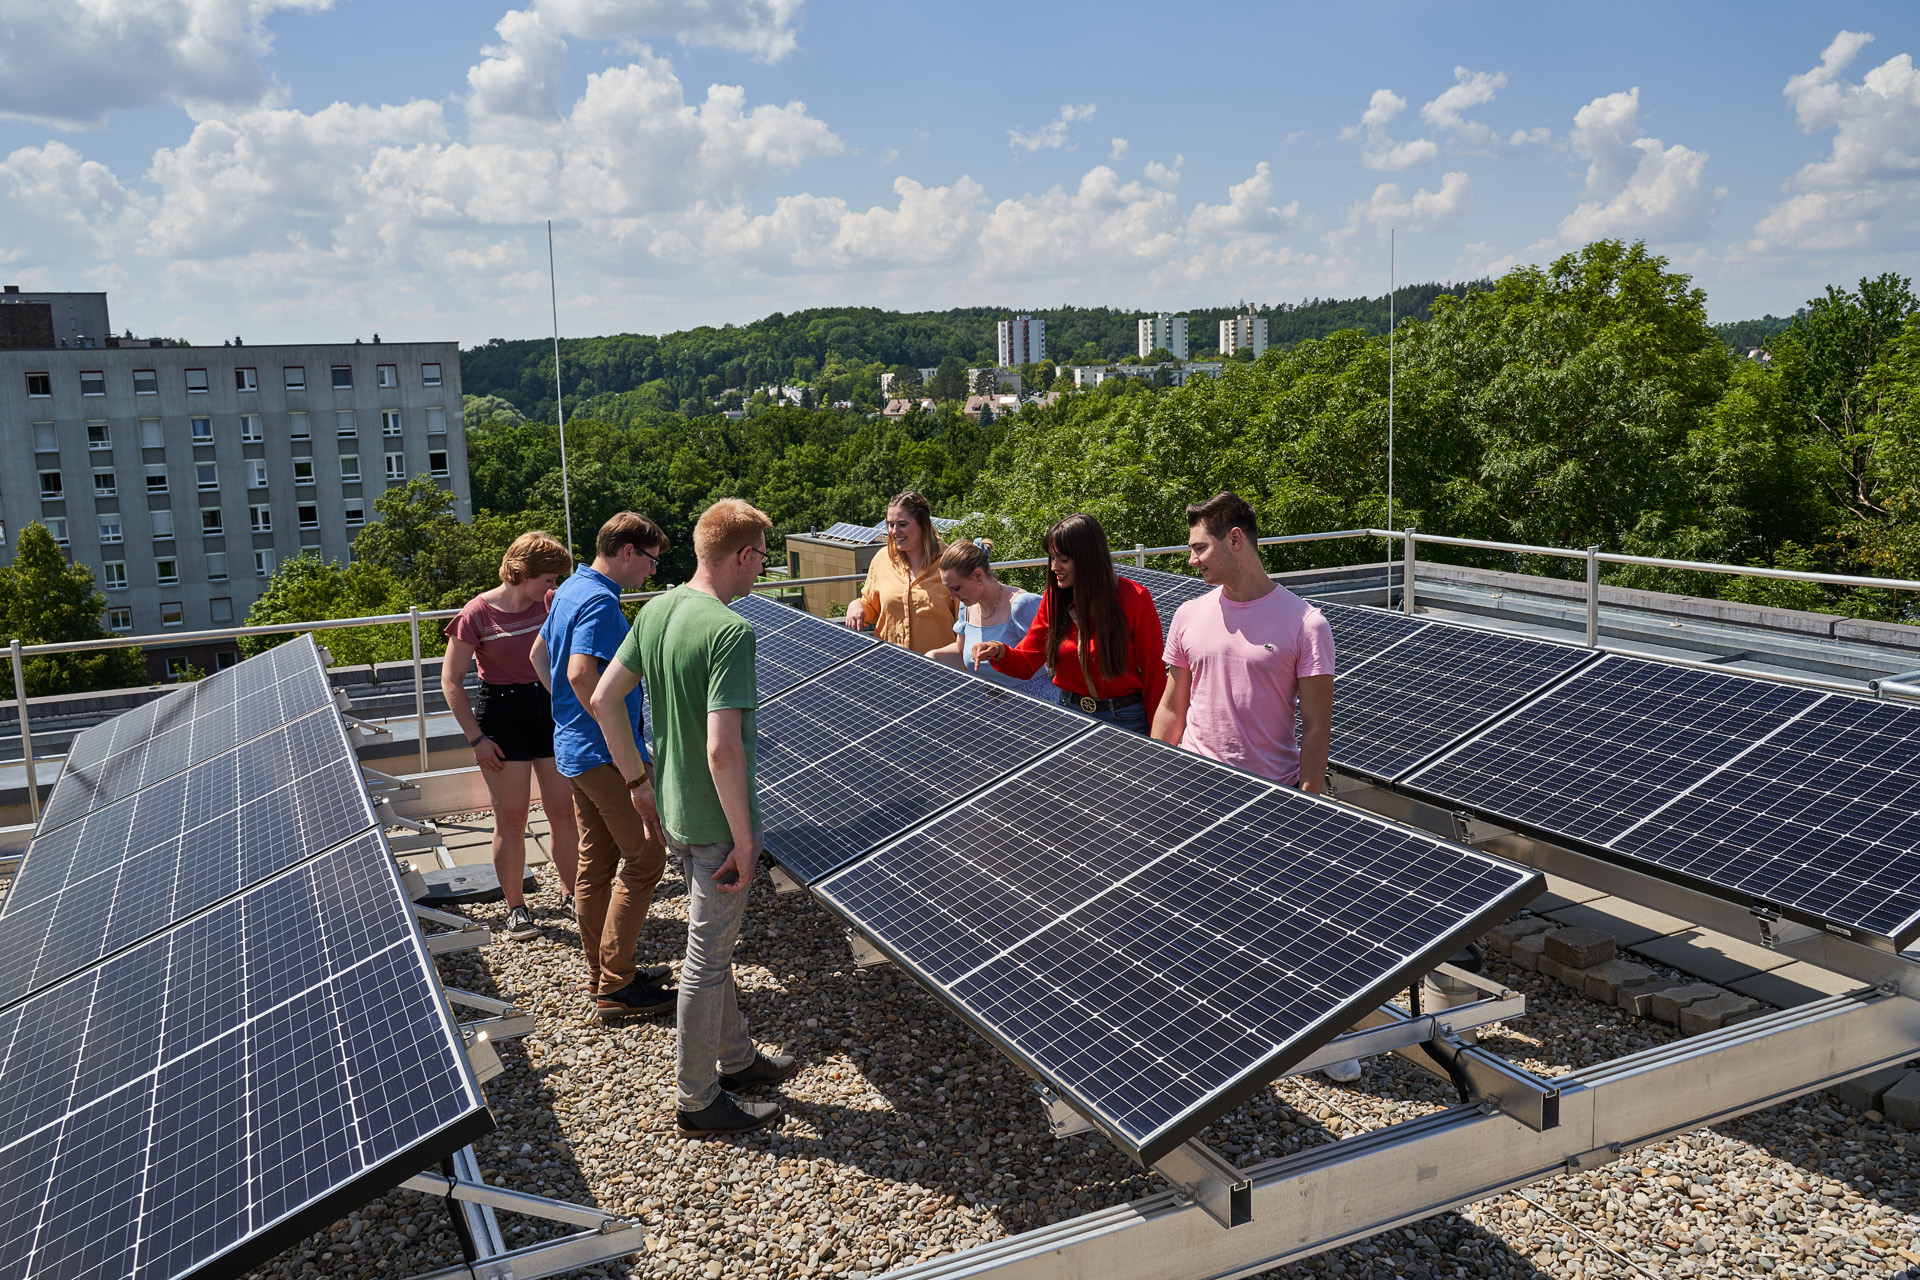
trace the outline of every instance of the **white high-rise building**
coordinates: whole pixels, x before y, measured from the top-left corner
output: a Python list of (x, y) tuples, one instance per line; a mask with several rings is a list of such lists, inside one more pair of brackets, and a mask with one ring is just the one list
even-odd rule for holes
[(1045, 322), (1027, 314), (998, 322), (998, 365), (1016, 369), (1025, 364), (1039, 362), (1045, 358)]
[(1256, 358), (1264, 354), (1268, 345), (1268, 323), (1266, 318), (1250, 314), (1245, 314), (1219, 321), (1219, 352), (1222, 357), (1229, 357), (1242, 348), (1250, 348)]
[(1143, 360), (1155, 349), (1166, 349), (1177, 359), (1185, 361), (1189, 354), (1189, 322), (1187, 317), (1160, 313), (1138, 320), (1138, 354)]

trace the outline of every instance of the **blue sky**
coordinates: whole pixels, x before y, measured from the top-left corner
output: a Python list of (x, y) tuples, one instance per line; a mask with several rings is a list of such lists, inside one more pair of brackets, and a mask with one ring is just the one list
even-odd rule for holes
[(251, 340), (527, 337), (548, 328), (543, 220), (555, 219), (564, 332), (662, 331), (810, 306), (1107, 305), (1158, 310), (1382, 291), (1388, 228), (1397, 228), (1401, 281), (1470, 277), (1552, 257), (1599, 236), (1646, 239), (1705, 287), (1716, 320), (1786, 312), (1827, 284), (1912, 267), (1920, 237), (1920, 9), (1912, 4), (1271, 4), (1193, 20), (1164, 5), (890, 5), (789, 0), (526, 0), (524, 6), (289, 0), (0, 0), (0, 276), (30, 288), (108, 288), (117, 325), (205, 341), (239, 332)]

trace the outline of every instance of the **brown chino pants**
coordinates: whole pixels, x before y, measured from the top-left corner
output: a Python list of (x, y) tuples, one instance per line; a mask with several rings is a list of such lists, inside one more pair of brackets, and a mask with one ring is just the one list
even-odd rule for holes
[(576, 897), (579, 931), (589, 974), (589, 991), (596, 996), (613, 995), (633, 981), (636, 972), (635, 949), (666, 862), (657, 824), (651, 837), (644, 834), (623, 776), (609, 763), (570, 779), (580, 836)]

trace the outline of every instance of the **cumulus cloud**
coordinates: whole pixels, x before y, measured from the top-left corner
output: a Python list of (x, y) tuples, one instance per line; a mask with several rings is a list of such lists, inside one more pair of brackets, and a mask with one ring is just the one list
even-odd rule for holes
[(1123, 137), (1113, 137), (1111, 141), (1110, 160), (1118, 161), (1126, 159), (1130, 152), (1130, 145), (1127, 139)]
[(1559, 223), (1555, 236), (1536, 242), (1533, 252), (1576, 245), (1600, 238), (1639, 238), (1668, 243), (1703, 240), (1726, 189), (1707, 186), (1705, 173), (1708, 154), (1679, 144), (1667, 147), (1660, 139), (1644, 135), (1638, 117), (1641, 96), (1636, 88), (1595, 98), (1577, 111), (1569, 142), (1573, 152), (1588, 161), (1581, 203)]
[(1758, 220), (1750, 249), (1819, 251), (1895, 243), (1911, 236), (1910, 212), (1920, 195), (1920, 75), (1908, 54), (1895, 55), (1853, 83), (1842, 74), (1874, 38), (1871, 34), (1841, 31), (1826, 49), (1817, 67), (1788, 79), (1784, 92), (1804, 133), (1834, 132), (1828, 156), (1805, 166), (1785, 185), (1795, 193)]
[(265, 20), (277, 9), (327, 9), (332, 0), (13, 0), (4, 13), (5, 40), (0, 40), (0, 116), (32, 120), (66, 128), (99, 126), (115, 110), (190, 103), (249, 104), (261, 101), (271, 89), (258, 61), (272, 46)]
[(1070, 141), (1070, 126), (1075, 122), (1091, 119), (1097, 110), (1094, 104), (1062, 105), (1057, 117), (1049, 124), (1031, 133), (1023, 133), (1017, 129), (1008, 129), (1010, 147), (1030, 153), (1045, 149), (1072, 149), (1076, 145)]
[(1438, 147), (1433, 141), (1423, 138), (1397, 143), (1387, 132), (1387, 125), (1406, 108), (1406, 100), (1387, 88), (1374, 91), (1358, 125), (1341, 130), (1343, 138), (1365, 135), (1360, 159), (1367, 167), (1378, 170), (1397, 171), (1433, 162), (1438, 157)]
[(1472, 183), (1468, 175), (1460, 170), (1445, 173), (1437, 190), (1418, 189), (1410, 196), (1405, 196), (1397, 183), (1381, 183), (1360, 211), (1366, 220), (1381, 228), (1389, 226), (1413, 230), (1442, 229), (1451, 226), (1472, 203)]
[(687, 45), (716, 47), (752, 55), (770, 63), (785, 57), (798, 46), (793, 25), (802, 7), (802, 0), (539, 0), (535, 9), (565, 35), (596, 40), (672, 37)]

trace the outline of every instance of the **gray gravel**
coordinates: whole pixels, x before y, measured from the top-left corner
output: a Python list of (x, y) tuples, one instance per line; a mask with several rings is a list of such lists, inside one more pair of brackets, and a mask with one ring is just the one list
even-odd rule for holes
[[(575, 927), (560, 915), (550, 869), (534, 906), (544, 936), (441, 959), (448, 984), (507, 997), (540, 1015), (537, 1032), (500, 1050), (508, 1071), (485, 1086), (502, 1130), (477, 1147), (489, 1182), (606, 1207), (647, 1224), (647, 1252), (598, 1271), (609, 1276), (848, 1276), (858, 1278), (1141, 1196), (1163, 1186), (1095, 1137), (1051, 1138), (1025, 1077), (892, 967), (858, 970), (831, 918), (805, 894), (776, 895), (761, 874), (736, 962), (743, 1006), (763, 1046), (798, 1054), (806, 1069), (782, 1089), (789, 1115), (780, 1129), (722, 1141), (683, 1140), (671, 1132), (674, 1032), (668, 1019), (606, 1027), (589, 1018)], [(1601, 1170), (1558, 1178), (1271, 1272), (1274, 1276), (1891, 1276), (1920, 1263), (1920, 1135), (1871, 1121), (1818, 1095), (1645, 1149)], [(1243, 1165), (1446, 1107), (1452, 1092), (1434, 1077), (1392, 1057), (1372, 1061), (1359, 1085), (1337, 1086), (1318, 1076), (1281, 1081), (1200, 1136)], [(1676, 1032), (1577, 996), (1535, 975), (1490, 959), (1488, 973), (1529, 996), (1526, 1018), (1485, 1031), (1482, 1043), (1537, 1071), (1554, 1074), (1672, 1040)], [(438, 1202), (396, 1191), (262, 1267), (257, 1275), (404, 1276), (458, 1261), (457, 1246)], [(677, 962), (684, 942), (684, 903), (670, 872), (639, 950), (642, 963)], [(501, 1215), (513, 1243), (565, 1233), (564, 1227)], [(471, 911), (484, 922), (505, 914), (496, 905)]]

